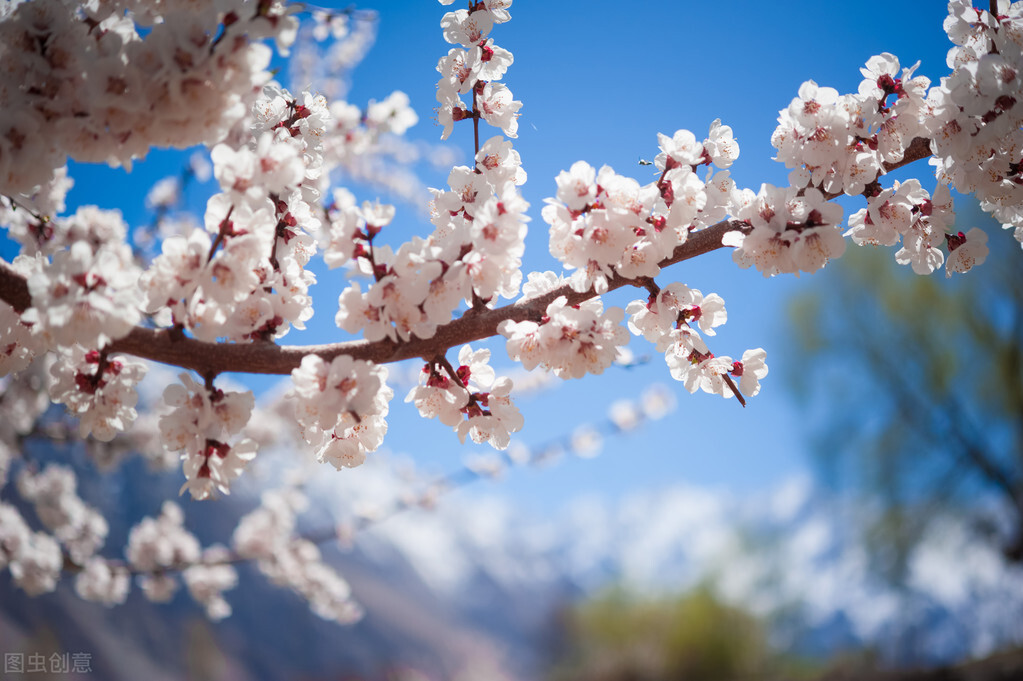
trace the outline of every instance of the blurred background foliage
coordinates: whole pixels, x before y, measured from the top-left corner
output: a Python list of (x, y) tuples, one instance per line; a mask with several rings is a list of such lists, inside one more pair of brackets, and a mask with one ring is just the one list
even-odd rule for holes
[(637, 595), (618, 585), (564, 611), (563, 636), (549, 681), (657, 681), (673, 679), (704, 681), (737, 679), (812, 678), (820, 670), (815, 665), (773, 651), (768, 642), (766, 626), (755, 616), (718, 598), (709, 586), (704, 585), (679, 595), (658, 597)]
[[(786, 376), (804, 411), (816, 476), (837, 494), (850, 494), (870, 512), (856, 517), (871, 520), (856, 528), (876, 576), (914, 596), (907, 584), (913, 552), (934, 520), (952, 515), (968, 519), (971, 529), (1015, 564), (1023, 562), (1023, 271), (1018, 264), (1020, 244), (965, 199), (959, 199), (959, 231), (979, 224), (990, 233), (988, 261), (967, 275), (919, 277), (906, 268), (893, 267), (891, 248), (850, 248), (841, 262), (821, 273), (788, 305)], [(1009, 679), (1023, 668), (1020, 651), (1009, 651), (961, 666), (884, 671), (885, 661), (872, 649), (841, 651), (826, 660), (792, 656), (771, 643), (773, 623), (722, 600), (707, 585), (680, 594), (660, 597), (639, 596), (618, 585), (565, 610), (550, 681), (632, 681), (736, 679), (958, 678)]]
[(980, 224), (990, 235), (988, 261), (966, 275), (918, 277), (906, 268), (893, 267), (890, 248), (851, 248), (840, 262), (789, 304), (790, 357), (782, 364), (805, 410), (816, 468), (825, 483), (842, 492), (851, 492), (878, 509), (877, 520), (862, 531), (878, 571), (895, 584), (905, 578), (908, 557), (933, 518), (946, 511), (961, 514), (1012, 562), (1023, 561), (1023, 272), (1018, 264), (1020, 244), (965, 199), (959, 199), (959, 231)]

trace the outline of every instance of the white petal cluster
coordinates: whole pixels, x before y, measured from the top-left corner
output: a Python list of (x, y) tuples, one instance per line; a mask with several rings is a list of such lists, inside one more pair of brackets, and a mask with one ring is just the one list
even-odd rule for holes
[(223, 592), (237, 587), (238, 579), (236, 568), (226, 562), (230, 557), (230, 553), (224, 546), (212, 545), (203, 550), (200, 562), (185, 569), (182, 576), (191, 596), (205, 608), (207, 616), (215, 622), (231, 615), (231, 607), (223, 597)]
[[(947, 243), (949, 257), (961, 243), (975, 243), (954, 261), (958, 272), (984, 260), (981, 239), (951, 234), (951, 209), (936, 218), (920, 209), (928, 200), (909, 196), (920, 191), (918, 184), (883, 190), (876, 181), (889, 164), (901, 162), (913, 138), (928, 138), (939, 185), (935, 197), (949, 188), (977, 195), (982, 207), (1023, 240), (1023, 156), (1023, 72), (1023, 11), (1018, 4), (1000, 3), (997, 14), (973, 6), (971, 0), (950, 0), (944, 27), (953, 45), (946, 62), (953, 72), (933, 88), (928, 78), (913, 75), (918, 65), (901, 69), (898, 58), (888, 53), (873, 56), (860, 71), (864, 78), (855, 94), (840, 95), (836, 90), (806, 81), (787, 109), (782, 111), (771, 142), (778, 151), (776, 158), (792, 170), (789, 181), (797, 188), (816, 188), (829, 194), (864, 194), (869, 208), (850, 217), (850, 234), (858, 243), (903, 244), (896, 261), (911, 265), (916, 273), (927, 274), (940, 267), (946, 258), (941, 243)], [(785, 237), (772, 237), (773, 243), (765, 247), (758, 240), (754, 243), (761, 252), (776, 250)], [(916, 219), (908, 220), (903, 214), (908, 201)], [(752, 256), (760, 267), (762, 256)], [(795, 271), (781, 267), (774, 271)]]
[(759, 391), (759, 379), (766, 375), (767, 368), (763, 361), (767, 354), (761, 349), (746, 351), (741, 361), (735, 362), (728, 356), (717, 357), (709, 351), (700, 333), (716, 335), (714, 328), (728, 321), (723, 299), (716, 294), (703, 295), (700, 291), (676, 282), (659, 289), (646, 300), (635, 300), (627, 306), (626, 313), (630, 315), (628, 325), (633, 334), (642, 336), (664, 354), (666, 363), (673, 378), (683, 383), (690, 392), (701, 390), (728, 398), (735, 395), (724, 377), (729, 374), (740, 379), (739, 389), (745, 396), (755, 396)]
[[(0, 302), (0, 337), (5, 341), (0, 347), (0, 376), (5, 376), (26, 369), (35, 357), (47, 349), (46, 338), (35, 329), (33, 325), (25, 322), (22, 315), (17, 312), (8, 304)], [(20, 255), (13, 260), (12, 269), (25, 277), (30, 274), (38, 259), (25, 255)]]
[(18, 478), (18, 491), (25, 500), (33, 503), (37, 515), (43, 524), (66, 549), (70, 559), (81, 566), (104, 544), (108, 531), (108, 525), (103, 515), (93, 508), (86, 505), (76, 493), (77, 480), (74, 471), (68, 466), (49, 464), (38, 475), (25, 470)]
[(94, 556), (87, 561), (82, 570), (75, 578), (75, 592), (84, 600), (98, 602), (108, 607), (123, 603), (127, 598), (130, 588), (130, 576), (128, 570), (122, 566), (112, 565), (102, 558)]
[(44, 532), (29, 533), (15, 559), (8, 566), (15, 583), (31, 597), (55, 590), (63, 565), (63, 558), (58, 542)]
[(662, 288), (647, 300), (634, 300), (625, 309), (629, 317), (628, 328), (636, 335), (640, 335), (653, 344), (662, 353), (670, 342), (670, 335), (682, 326), (689, 326), (694, 322), (706, 335), (715, 335), (714, 328), (727, 322), (727, 315), (722, 298), (716, 294), (703, 295), (698, 289), (693, 289), (680, 282), (675, 282)]
[[(68, 170), (66, 165), (54, 170), (46, 182), (34, 188), (33, 192), (0, 196), (0, 223), (5, 225), (11, 238), (21, 243), (26, 254), (33, 254), (42, 248), (32, 246), (33, 241), (43, 245), (57, 234), (63, 221), (53, 218), (65, 211), (67, 193), (75, 183), (68, 175)], [(82, 207), (79, 212), (87, 208), (93, 207)]]
[(362, 617), (362, 609), (352, 598), (349, 585), (339, 574), (324, 562), (317, 546), (310, 541), (296, 537), (296, 516), (308, 507), (308, 499), (295, 488), (265, 491), (260, 506), (242, 518), (234, 533), (233, 544), (239, 555), (255, 560), (259, 570), (277, 584), (288, 587), (308, 600), (313, 611), (322, 618), (343, 623), (353, 623)]
[(41, 349), (30, 326), (24, 323), (21, 316), (12, 307), (4, 303), (0, 303), (0, 335), (5, 341), (4, 345), (0, 346), (0, 377), (25, 369), (31, 362), (36, 353)]
[(298, 489), (288, 487), (264, 492), (261, 497), (261, 505), (243, 517), (234, 531), (232, 544), (240, 556), (252, 559), (272, 559), (289, 542), (294, 531), (297, 515), (308, 508), (308, 498)]
[(295, 19), (283, 14), (279, 5), (269, 5), (266, 13), (244, 0), (221, 0), (215, 3), (173, 2), (154, 3), (129, 0), (83, 4), (49, 0), (16, 4), (0, 23), (0, 109), (8, 113), (0, 124), (0, 194), (31, 193), (33, 187), (46, 183), (54, 170), (64, 165), (67, 155), (81, 161), (127, 165), (151, 148), (218, 142), (243, 115), (254, 93), (252, 86), (269, 80), (270, 49), (257, 40), (271, 35), (284, 43), (295, 32)]
[[(433, 190), (432, 218), (436, 230), (426, 239), (415, 238), (395, 250), (374, 240), (393, 218), (393, 208), (382, 211), (365, 202), (360, 209), (349, 192), (336, 192), (327, 212), (331, 231), (325, 259), (332, 268), (354, 262), (356, 271), (373, 280), (366, 290), (357, 282), (342, 291), (335, 320), (339, 328), (372, 341), (388, 338), (395, 341), (434, 337), (438, 325), (449, 321), (460, 304), (486, 305), (499, 296), (513, 298), (518, 294), (528, 206), (516, 188), (525, 181), (518, 154), (501, 137), (494, 137), (478, 150), (475, 167), (456, 166), (448, 177), (449, 190)], [(494, 24), (509, 19), (505, 4), (489, 9), (485, 3), (475, 3), (470, 9), (447, 13), (443, 21), (446, 39), (465, 48), (453, 48), (437, 67), (443, 76), (438, 86), (439, 118), (451, 123), (473, 116), (501, 128), (508, 136), (514, 136), (518, 106), (502, 83), (497, 83), (512, 62), (511, 54), (495, 45), (487, 36)], [(468, 108), (458, 97), (471, 92), (473, 106)], [(350, 107), (341, 113), (355, 122), (358, 111)]]
[(196, 292), (211, 249), (212, 240), (206, 231), (194, 230), (187, 236), (175, 235), (163, 240), (161, 255), (154, 259), (149, 268), (142, 276), (139, 282), (145, 296), (144, 310), (154, 315), (155, 321), (162, 326), (172, 326), (189, 319), (188, 302)]
[(974, 7), (966, 0), (951, 0), (944, 28), (954, 46), (948, 53), (947, 64), (954, 71), (928, 94), (926, 128), (931, 138), (931, 147), (939, 181), (962, 193), (975, 193), (983, 208), (1015, 233), (1017, 239), (1023, 241), (1023, 175), (1021, 171), (1023, 140), (1023, 15), (1020, 4), (999, 3), (998, 15)]
[(726, 380), (729, 375), (740, 378), (739, 391), (746, 396), (751, 397), (757, 395), (760, 389), (760, 379), (767, 375), (768, 368), (765, 362), (766, 354), (764, 350), (759, 348), (745, 351), (742, 360), (736, 361), (727, 356), (716, 356), (706, 350), (701, 340), (691, 333), (673, 335), (674, 342), (665, 353), (666, 362), (673, 378), (683, 383), (686, 389), (692, 394), (698, 390), (728, 398), (734, 395), (733, 386)]
[(481, 147), (476, 157), (476, 167), (483, 176), (487, 183), (496, 188), (502, 187), (509, 181), (518, 186), (524, 184), (527, 178), (526, 173), (522, 168), (520, 155), (513, 147), (511, 142), (504, 139), (500, 136), (494, 136), (487, 140)]
[(360, 229), (365, 227), (355, 196), (345, 188), (332, 189), (332, 201), (326, 206), (325, 213), (327, 217), (327, 243), (323, 250), (323, 258), (326, 265), (332, 269), (345, 265), (353, 258), (356, 250), (356, 239)]
[(394, 341), (433, 337), (439, 324), (447, 322), (462, 301), (472, 304), (517, 296), (521, 280), (521, 258), (524, 254), (528, 204), (517, 189), (526, 179), (518, 153), (500, 137), (493, 137), (480, 148), (475, 168), (456, 166), (448, 177), (449, 190), (433, 190), (432, 221), (436, 229), (428, 239), (411, 239), (394, 252), (390, 247), (374, 245), (373, 238), (393, 218), (393, 210), (368, 217), (369, 203), (358, 209), (349, 194), (335, 194), (328, 262), (333, 267), (355, 258), (360, 272), (374, 280), (365, 293), (357, 282), (340, 294), (336, 324), (350, 333), (361, 333), (369, 341), (390, 337)]
[(49, 393), (53, 402), (66, 404), (68, 411), (79, 417), (79, 431), (82, 437), (92, 436), (107, 443), (118, 433), (128, 431), (138, 415), (135, 408), (138, 398), (135, 386), (141, 381), (147, 370), (146, 363), (121, 355), (108, 357), (95, 350), (86, 352), (80, 345), (60, 351), (59, 358), (50, 368), (52, 378)]
[(739, 377), (739, 389), (745, 396), (754, 396), (758, 394), (760, 389), (760, 380), (768, 374), (768, 367), (766, 363), (766, 351), (760, 348), (745, 351), (740, 361), (734, 362), (730, 374)]
[(295, 414), (305, 440), (316, 449), (320, 462), (329, 462), (338, 469), (359, 466), (365, 459), (366, 452), (375, 450), (382, 444), (387, 428), (386, 417), (393, 392), (386, 384), (387, 369), (362, 360), (355, 360), (346, 355), (338, 355), (329, 364), (319, 356), (310, 354), (304, 357), (300, 366), (292, 372), (293, 389), (289, 394), (295, 399)]
[(621, 324), (625, 314), (622, 309), (613, 307), (605, 311), (601, 300), (595, 298), (574, 306), (567, 304), (566, 296), (560, 296), (548, 305), (543, 319), (539, 322), (528, 321), (516, 322), (508, 320), (501, 323), (498, 330), (507, 340), (506, 346), (509, 357), (522, 363), (526, 370), (541, 366), (564, 378), (580, 378), (588, 373), (600, 374), (615, 361), (619, 346), (625, 345), (629, 338), (628, 332)]
[(160, 418), (159, 427), (164, 446), (169, 452), (181, 451), (186, 481), (180, 491), (188, 489), (194, 499), (206, 499), (218, 492), (229, 495), (231, 482), (239, 476), (249, 462), (255, 457), (257, 447), (253, 439), (243, 438), (232, 445), (227, 442), (247, 424), (254, 404), (252, 392), (226, 392), (217, 388), (209, 389), (184, 373), (179, 376), (182, 384), (171, 384), (164, 390), (163, 399), (172, 410)]
[(908, 231), (916, 220), (928, 217), (923, 214), (930, 200), (930, 194), (921, 187), (919, 180), (911, 179), (904, 183), (894, 182), (893, 186), (868, 199), (868, 207), (858, 211), (849, 217), (849, 230), (845, 233), (858, 245), (868, 244), (872, 245), (895, 246), (901, 239), (902, 235)]
[(214, 167), (214, 174), (221, 187), (234, 202), (239, 203), (250, 201), (257, 202), (268, 194), (280, 194), (298, 186), (304, 180), (306, 168), (300, 155), (300, 148), (290, 142), (292, 135), (282, 127), (275, 132), (267, 130), (256, 136), (255, 148), (244, 146), (236, 149), (224, 143), (216, 145), (211, 151), (211, 157)]
[[(951, 254), (959, 243), (966, 243), (965, 234), (960, 242), (954, 242), (950, 231), (955, 222), (952, 199), (947, 185), (939, 184), (932, 196), (921, 187), (918, 180), (913, 179), (901, 184), (896, 181), (893, 186), (868, 199), (868, 206), (850, 216), (847, 234), (858, 244), (893, 246), (902, 243), (902, 247), (895, 254), (896, 263), (910, 265), (915, 273), (923, 275), (930, 274), (944, 263), (945, 259), (941, 246), (947, 243)], [(970, 246), (956, 258), (955, 271), (964, 271), (984, 260), (977, 248), (981, 243), (977, 231), (971, 230)]]
[(884, 53), (870, 59), (861, 71), (864, 77), (857, 94), (840, 95), (834, 88), (820, 86), (813, 81), (805, 81), (787, 109), (780, 112), (777, 127), (772, 137), (772, 144), (777, 150), (776, 159), (792, 169), (790, 181), (794, 187), (813, 186), (830, 193), (860, 194), (881, 174), (883, 163), (901, 161), (910, 142), (921, 130), (925, 95), (930, 82), (926, 77), (912, 75), (918, 65), (900, 71), (899, 61), (894, 55)]
[[(501, 79), (513, 61), (512, 53), (497, 46), (489, 35), (494, 25), (511, 19), (506, 7), (511, 5), (510, 0), (502, 2), (473, 3), (468, 11), (464, 9), (446, 13), (441, 20), (445, 41), (462, 46), (453, 48), (438, 62), (437, 70), (442, 74), (437, 86), (438, 122), (444, 126), (443, 140), (449, 136), (455, 122), (472, 117), (475, 111), (490, 124), (501, 129), (507, 137), (516, 137), (518, 112), (522, 102), (513, 99), (511, 91), (502, 83), (494, 82)], [(466, 106), (460, 96), (472, 93), (472, 105)]]
[(200, 559), (201, 549), (198, 539), (183, 527), (184, 514), (176, 503), (168, 501), (163, 504), (159, 517), (146, 517), (131, 529), (125, 551), (127, 560), (131, 567), (140, 572), (147, 573), (138, 580), (147, 598), (155, 602), (169, 601), (178, 587), (178, 581), (166, 572), (195, 564)]
[(21, 316), (24, 323), (33, 325), (54, 344), (69, 346), (77, 343), (88, 348), (98, 348), (129, 333), (141, 319), (140, 300), (137, 284), (140, 271), (127, 244), (115, 239), (94, 244), (85, 239), (73, 240), (68, 248), (55, 252), (51, 262), (41, 259), (28, 277), (29, 291), (32, 297), (32, 306)]
[(733, 260), (743, 268), (754, 266), (767, 277), (782, 273), (815, 272), (843, 254), (846, 245), (839, 227), (842, 217), (842, 208), (836, 204), (826, 201), (819, 190), (811, 188), (800, 191), (794, 187), (780, 188), (765, 183), (757, 195), (745, 189), (743, 203), (736, 216), (749, 223), (753, 229), (745, 237), (739, 232), (729, 232), (727, 245), (734, 245)]
[(443, 423), (454, 428), (463, 444), (467, 434), (476, 443), (488, 442), (497, 449), (506, 449), (510, 442), (510, 433), (519, 431), (525, 421), (510, 399), (512, 381), (506, 377), (497, 378), (494, 371), (489, 365), (490, 351), (485, 349), (473, 351), (470, 345), (464, 345), (459, 352), (459, 365), (454, 376), (446, 375), (445, 369), (434, 363), (428, 363), (420, 374), (420, 384), (411, 390), (404, 401), (414, 403), (423, 418), (437, 418)]
[(366, 339), (372, 341), (387, 337), (393, 340), (407, 340), (414, 335), (425, 339), (434, 335), (438, 321), (448, 321), (451, 313), (461, 299), (461, 295), (449, 300), (438, 313), (447, 315), (439, 320), (427, 314), (426, 301), (430, 296), (433, 281), (443, 281), (443, 263), (435, 257), (436, 249), (419, 238), (402, 245), (396, 254), (387, 247), (373, 247), (373, 259), (359, 258), (359, 264), (376, 279), (364, 294), (358, 282), (350, 286), (339, 296), (335, 321), (339, 327), (352, 334), (361, 332)]
[[(22, 253), (11, 264), (14, 271), (26, 278), (32, 300), (29, 308), (19, 315), (6, 304), (0, 305), (0, 324), (5, 342), (0, 350), (0, 374), (21, 370), (38, 354), (58, 346), (69, 352), (74, 347), (98, 348), (129, 333), (141, 319), (141, 303), (137, 283), (140, 271), (127, 244), (123, 243), (128, 231), (120, 211), (102, 210), (92, 206), (81, 206), (72, 216), (52, 218), (47, 214), (10, 209), (5, 200), (0, 208), (0, 217), (9, 228), (8, 234), (22, 245)], [(41, 210), (62, 210), (64, 202), (63, 196), (70, 184), (61, 182), (65, 169), (47, 191), (23, 200)]]
[(738, 155), (739, 148), (732, 137), (730, 128), (715, 121), (707, 138), (702, 143), (688, 130), (679, 130), (671, 137), (659, 135), (660, 152), (654, 161), (661, 174), (657, 181), (644, 185), (616, 173), (608, 165), (597, 170), (581, 160), (556, 178), (558, 189), (556, 198), (548, 200), (541, 214), (550, 227), (550, 252), (567, 267), (576, 271), (569, 280), (574, 290), (582, 292), (592, 289), (598, 293), (607, 292), (609, 282), (616, 274), (628, 278), (656, 276), (660, 271), (660, 262), (670, 257), (676, 248), (685, 242), (690, 232), (716, 223), (731, 211), (736, 190), (728, 171), (708, 172), (704, 180), (696, 173), (700, 166), (713, 164), (722, 169), (729, 167)]
[(5, 567), (9, 569), (16, 585), (29, 595), (34, 596), (55, 590), (63, 565), (63, 556), (58, 542), (50, 535), (44, 532), (32, 532), (16, 508), (12, 505), (0, 501), (0, 568)]
[(330, 119), (325, 99), (305, 93), (297, 98), (278, 88), (267, 86), (253, 105), (248, 119), (249, 133), (212, 148), (214, 172), (222, 191), (208, 201), (205, 219), (206, 232), (198, 230), (164, 239), (162, 251), (139, 281), (146, 297), (146, 308), (161, 325), (187, 329), (199, 339), (213, 341), (222, 338), (238, 341), (266, 340), (283, 337), (291, 327), (301, 328), (312, 315), (310, 288), (316, 278), (306, 267), (316, 250), (315, 236), (321, 231), (320, 210), (315, 207), (325, 186), (322, 139)]
[(487, 82), (478, 96), (478, 103), (481, 115), (486, 122), (495, 127), (500, 128), (505, 135), (513, 138), (517, 137), (518, 116), (522, 103), (513, 99), (513, 95), (508, 87), (502, 83)]
[[(56, 217), (56, 212), (42, 212), (32, 215), (23, 210), (3, 211), (4, 224), (9, 226), (9, 235), (21, 244), (23, 253), (27, 255), (41, 254), (50, 257), (62, 250), (68, 249), (77, 242), (86, 242), (94, 252), (107, 245), (116, 244), (126, 239), (128, 229), (120, 211), (101, 209), (95, 206), (80, 206), (73, 215)], [(43, 204), (38, 210), (62, 211), (64, 207), (64, 194), (71, 184), (69, 179), (66, 185), (57, 184), (51, 188), (53, 193), (45, 198), (35, 194), (32, 204)], [(66, 174), (66, 167), (61, 170)]]
[(35, 428), (38, 421), (50, 406), (50, 401), (45, 390), (51, 358), (47, 354), (35, 360), (24, 370), (12, 375), (0, 378), (0, 397), (3, 403), (4, 418), (0, 420), (0, 441), (17, 450), (21, 449), (17, 441), (20, 436), (30, 434)]

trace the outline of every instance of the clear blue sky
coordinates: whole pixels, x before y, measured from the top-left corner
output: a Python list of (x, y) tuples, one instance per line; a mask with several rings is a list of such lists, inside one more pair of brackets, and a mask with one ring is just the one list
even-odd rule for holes
[[(936, 80), (947, 71), (944, 58), (949, 45), (942, 29), (944, 2), (738, 2), (725, 5), (697, 2), (541, 2), (520, 0), (511, 7), (512, 22), (497, 26), (491, 36), (516, 57), (504, 81), (523, 104), (516, 145), (530, 178), (522, 191), (534, 209), (525, 262), (527, 270), (554, 268), (539, 210), (545, 197), (554, 195), (554, 176), (579, 159), (648, 181), (655, 178), (636, 161), (657, 155), (656, 135), (687, 127), (701, 137), (716, 117), (732, 127), (743, 152), (731, 171), (738, 184), (757, 189), (762, 182), (784, 184), (788, 170), (773, 161), (770, 140), (778, 110), (786, 106), (804, 80), (812, 79), (845, 92), (854, 91), (861, 79), (858, 68), (872, 55), (889, 50), (906, 65), (922, 59), (920, 72)], [(586, 378), (519, 402), (527, 423), (521, 439), (534, 444), (569, 432), (581, 420), (602, 419), (608, 405), (619, 397), (636, 397), (651, 381), (669, 384), (678, 395), (678, 408), (669, 418), (622, 439), (608, 441), (600, 458), (564, 461), (550, 468), (514, 472), (496, 488), (534, 510), (552, 509), (563, 499), (594, 492), (614, 498), (626, 492), (682, 481), (725, 486), (742, 493), (760, 489), (808, 467), (799, 412), (786, 392), (783, 363), (798, 361), (784, 352), (784, 303), (800, 288), (814, 285), (814, 277), (770, 279), (734, 267), (728, 253), (720, 252), (668, 270), (658, 279), (662, 284), (676, 280), (725, 297), (730, 321), (711, 342), (714, 353), (738, 356), (747, 348), (765, 347), (771, 369), (762, 391), (744, 411), (736, 402), (701, 394), (691, 396), (674, 381), (656, 353), (649, 364), (629, 371), (612, 368), (603, 376)], [(408, 93), (421, 119), (409, 136), (437, 144), (441, 130), (432, 123), (437, 61), (451, 47), (442, 40), (439, 22), (446, 8), (431, 0), (370, 1), (358, 5), (380, 12), (378, 41), (356, 73), (350, 101), (360, 106), (397, 88)], [(148, 184), (176, 171), (182, 154), (159, 151), (128, 176), (105, 168), (75, 167), (70, 209), (87, 202), (122, 209), (132, 225), (145, 222), (143, 201)], [(393, 403), (387, 447), (444, 470), (456, 466), (465, 451), (449, 428), (420, 420), (399, 393)], [(321, 293), (312, 333), (291, 332), (284, 342), (305, 344), (329, 342), (337, 292)], [(411, 207), (401, 206), (392, 234), (426, 234), (431, 228)], [(471, 128), (457, 124), (449, 142), (462, 150), (463, 164), (471, 153)], [(498, 344), (493, 364), (499, 369), (511, 365)], [(629, 292), (608, 302), (621, 306), (642, 295)], [(447, 173), (431, 178), (435, 187), (445, 181)], [(930, 187), (929, 169), (917, 170)], [(360, 200), (376, 195), (359, 191)]]

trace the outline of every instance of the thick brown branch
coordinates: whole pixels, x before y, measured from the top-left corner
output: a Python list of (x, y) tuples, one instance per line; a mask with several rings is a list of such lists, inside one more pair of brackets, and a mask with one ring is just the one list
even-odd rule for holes
[(931, 156), (930, 143), (929, 138), (915, 137), (908, 146), (902, 160), (890, 163), (884, 163), (883, 166), (886, 173), (927, 157)]
[(25, 278), (16, 272), (10, 264), (5, 261), (0, 260), (0, 298), (20, 313), (31, 306), (31, 298)]
[[(267, 374), (287, 374), (300, 365), (303, 356), (316, 353), (328, 361), (341, 354), (376, 363), (387, 363), (418, 357), (428, 360), (454, 346), (491, 337), (497, 334), (497, 325), (506, 320), (523, 321), (527, 320), (540, 321), (549, 303), (559, 296), (566, 296), (570, 304), (577, 304), (596, 296), (592, 290), (580, 294), (564, 286), (537, 298), (518, 302), (497, 308), (474, 311), (439, 327), (435, 336), (429, 339), (413, 339), (407, 342), (395, 342), (388, 339), (374, 342), (358, 341), (306, 346), (279, 346), (270, 342), (255, 342), (250, 344), (210, 343), (182, 337), (169, 330), (159, 330), (137, 327), (130, 334), (107, 345), (109, 353), (124, 353), (196, 371), (201, 374), (232, 372)], [(664, 267), (722, 248), (722, 237), (728, 232), (747, 229), (743, 222), (727, 220), (690, 235), (685, 243), (676, 248), (672, 256), (660, 264)], [(31, 304), (26, 281), (8, 263), (0, 261), (0, 298), (21, 312)], [(616, 275), (609, 282), (609, 291), (628, 285), (637, 285), (637, 281)]]

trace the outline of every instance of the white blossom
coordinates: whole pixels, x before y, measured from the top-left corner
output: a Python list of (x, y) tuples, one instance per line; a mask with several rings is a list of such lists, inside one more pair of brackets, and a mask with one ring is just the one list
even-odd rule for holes
[(233, 566), (225, 562), (229, 557), (229, 551), (223, 546), (215, 545), (206, 548), (203, 552), (201, 562), (190, 566), (182, 572), (182, 576), (191, 596), (205, 608), (208, 617), (215, 621), (228, 617), (231, 613), (231, 608), (222, 595), (224, 591), (236, 588), (238, 581), (237, 572)]
[(123, 603), (127, 598), (130, 587), (130, 577), (126, 568), (119, 566), (111, 566), (104, 558), (92, 557), (85, 565), (83, 569), (75, 578), (75, 590), (78, 595), (85, 600), (98, 602), (108, 607)]
[(305, 440), (316, 448), (318, 460), (332, 464), (337, 468), (358, 466), (364, 461), (366, 452), (373, 451), (380, 446), (387, 428), (385, 419), (393, 392), (386, 384), (387, 369), (362, 360), (354, 360), (346, 355), (338, 355), (329, 364), (317, 355), (305, 355), (300, 366), (292, 372), (293, 389), (290, 394), (294, 397), (296, 416)]
[(157, 518), (147, 517), (133, 527), (130, 532), (125, 553), (129, 564), (138, 571), (155, 573), (168, 568), (177, 568), (194, 564), (200, 558), (200, 546), (198, 540), (183, 527), (184, 516), (179, 506), (167, 500), (163, 505), (160, 514)]
[(946, 277), (950, 277), (953, 272), (966, 273), (975, 266), (983, 263), (989, 252), (987, 245), (988, 236), (983, 230), (974, 227), (964, 234), (960, 232), (954, 235), (949, 235), (947, 239), (950, 252), (946, 264)]

